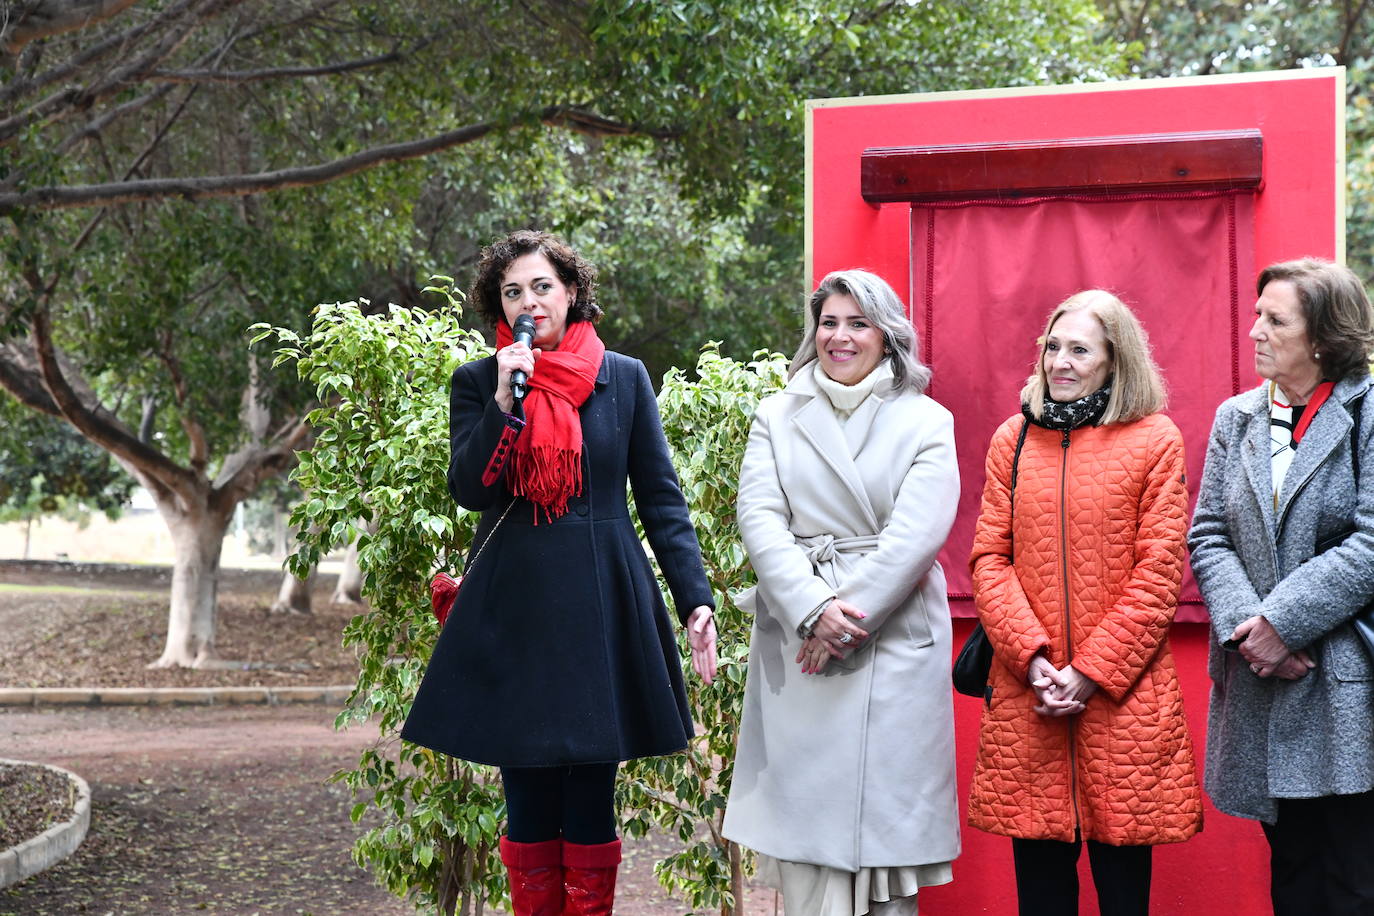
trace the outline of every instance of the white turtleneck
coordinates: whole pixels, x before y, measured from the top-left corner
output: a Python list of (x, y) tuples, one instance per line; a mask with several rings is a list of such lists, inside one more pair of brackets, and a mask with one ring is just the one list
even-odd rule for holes
[(854, 412), (873, 392), (879, 382), (889, 381), (894, 377), (888, 360), (883, 360), (862, 379), (851, 385), (846, 385), (831, 378), (825, 373), (819, 361), (815, 362), (813, 370), (814, 378), (821, 391), (825, 394), (842, 425), (851, 417)]

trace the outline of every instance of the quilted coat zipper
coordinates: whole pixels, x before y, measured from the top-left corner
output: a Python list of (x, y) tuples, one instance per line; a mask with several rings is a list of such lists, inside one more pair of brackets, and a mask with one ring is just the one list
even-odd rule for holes
[[(1067, 517), (1066, 510), (1067, 469), (1071, 431), (1065, 429), (1061, 442), (1061, 477), (1059, 498), (1060, 524), (1060, 547), (1065, 643), (1069, 664), (1073, 662), (1073, 642), (1071, 626), (1070, 589), (1068, 566)], [(1076, 717), (1070, 716), (1067, 721), (1070, 775), (1070, 796), (1072, 800), (1075, 829), (1076, 834), (1081, 832), (1081, 821), (1077, 791), (1076, 730)]]

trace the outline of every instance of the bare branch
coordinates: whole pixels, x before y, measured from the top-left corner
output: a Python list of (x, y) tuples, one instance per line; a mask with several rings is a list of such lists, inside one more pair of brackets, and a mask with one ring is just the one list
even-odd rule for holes
[[(46, 210), (89, 207), (171, 198), (187, 200), (244, 196), (268, 191), (317, 186), (384, 164), (420, 158), (478, 140), (499, 128), (493, 123), (478, 123), (419, 140), (384, 145), (325, 163), (253, 174), (131, 180), (89, 185), (51, 186), (16, 192), (0, 192), (0, 214), (23, 208)], [(539, 115), (540, 122), (595, 136), (647, 135), (662, 139), (677, 135), (673, 132), (648, 129), (616, 122), (586, 111), (552, 106)]]
[(271, 418), (270, 411), (261, 400), (262, 392), (259, 366), (257, 358), (251, 351), (247, 355), (249, 374), (248, 383), (242, 393), (240, 415), (243, 426), (248, 431), (251, 441), (260, 442), (267, 438)]
[(1343, 15), (1343, 29), (1336, 57), (1336, 63), (1340, 65), (1348, 65), (1348, 56), (1351, 43), (1368, 6), (1368, 0), (1361, 0), (1352, 6), (1351, 0), (1345, 0)]
[(253, 444), (247, 445), (227, 457), (216, 480), (211, 497), (212, 504), (226, 504), (232, 506), (255, 490), (262, 481), (281, 473), (295, 464), (297, 451), (308, 447), (312, 430), (305, 421), (296, 417), (269, 447)]
[(139, 440), (148, 444), (151, 440), (158, 407), (158, 402), (156, 396), (152, 394), (145, 394), (142, 399), (141, 418), (138, 433)]
[(0, 50), (11, 55), (19, 53), (29, 42), (81, 29), (92, 24), (108, 20), (134, 4), (138, 0), (36, 0), (19, 6), (12, 26), (0, 35)]
[[(168, 121), (154, 136), (126, 171), (123, 177), (127, 180), (155, 149), (184, 110), (188, 101), (195, 91), (193, 86), (186, 94), (177, 110)], [(79, 251), (90, 238), (105, 216), (109, 212), (109, 208), (101, 208), (87, 223), (69, 250), (71, 254)], [(93, 136), (99, 136), (98, 130)]]
[(53, 343), (48, 315), (39, 309), (30, 320), (32, 338), (42, 384), (63, 417), (85, 437), (112, 454), (123, 465), (137, 467), (144, 473), (140, 476), (154, 477), (173, 490), (183, 492), (195, 482), (190, 473), (150, 446), (142, 442), (115, 417), (95, 404), (88, 405), (79, 397), (60, 366), (58, 353)]
[(0, 89), (0, 103), (5, 103), (15, 98), (30, 94), (51, 84), (71, 77), (95, 61), (112, 53), (125, 50), (148, 33), (162, 27), (167, 22), (178, 17), (198, 0), (181, 0), (182, 1), (163, 11), (151, 19), (109, 37), (71, 58), (61, 65), (27, 80), (14, 80)]
[(0, 348), (0, 385), (23, 404), (37, 411), (56, 417), (62, 417), (56, 404), (43, 386), (31, 350), (21, 347), (16, 341), (6, 341)]
[(201, 0), (200, 4), (184, 22), (174, 23), (167, 33), (135, 60), (118, 68), (101, 82), (91, 87), (71, 87), (51, 95), (22, 112), (0, 122), (0, 145), (11, 143), (24, 128), (41, 120), (59, 120), (74, 111), (88, 108), (96, 102), (125, 89), (162, 63), (185, 42), (204, 17), (216, 15), (224, 10), (246, 0)]
[(387, 54), (341, 63), (311, 67), (287, 67), (240, 71), (194, 70), (161, 70), (148, 73), (149, 80), (172, 83), (205, 83), (238, 84), (276, 79), (335, 75), (396, 62), (401, 60), (407, 55), (399, 50)]
[[(61, 141), (54, 150), (55, 155), (63, 155), (73, 146), (81, 141), (95, 137), (105, 130), (111, 123), (123, 116), (141, 109), (152, 103), (160, 100), (176, 87), (170, 85), (158, 87), (152, 91), (113, 108), (74, 131)], [(13, 186), (13, 180), (5, 182), (8, 186)], [(162, 139), (160, 132), (157, 139)]]
[(189, 387), (184, 373), (174, 351), (174, 338), (171, 328), (163, 328), (159, 336), (159, 349), (157, 357), (167, 371), (170, 380), (182, 427), (188, 441), (188, 463), (193, 471), (199, 476), (203, 475), (209, 461), (207, 440), (203, 428), (193, 415), (189, 401)]
[(169, 198), (188, 200), (244, 196), (268, 191), (316, 186), (386, 163), (419, 158), (481, 138), (495, 129), (486, 123), (462, 128), (422, 140), (387, 145), (321, 164), (246, 175), (146, 179), (90, 185), (56, 186), (20, 192), (0, 193), (0, 213), (28, 207), (44, 210), (100, 206)]

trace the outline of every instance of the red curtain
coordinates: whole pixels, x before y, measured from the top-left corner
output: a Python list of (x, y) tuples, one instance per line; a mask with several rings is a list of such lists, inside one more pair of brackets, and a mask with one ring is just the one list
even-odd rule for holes
[[(1169, 390), (1168, 411), (1186, 438), (1190, 492), (1194, 502), (1212, 418), (1220, 401), (1255, 383), (1248, 333), (1253, 300), (1253, 198), (1248, 194), (1206, 192), (1082, 198), (1054, 198), (913, 205), (911, 217), (911, 315), (921, 338), (922, 358), (935, 371), (929, 394), (954, 412), (962, 486), (960, 509), (942, 557), (955, 615), (973, 615), (968, 559), (983, 486), (986, 446), (998, 425), (1018, 410), (1018, 394), (1038, 355), (1037, 339), (1052, 308), (1073, 293), (1088, 288), (1110, 289), (1133, 308), (1148, 333)], [(1185, 579), (1179, 621), (1207, 620), (1190, 572)]]

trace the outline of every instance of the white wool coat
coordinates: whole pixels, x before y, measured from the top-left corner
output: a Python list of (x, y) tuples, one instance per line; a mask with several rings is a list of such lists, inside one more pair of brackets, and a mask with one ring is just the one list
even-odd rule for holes
[[(738, 515), (743, 540), (760, 584), (740, 601), (754, 612), (744, 710), (724, 828), (726, 837), (776, 858), (849, 870), (946, 862), (956, 858), (960, 848), (950, 672), (951, 632), (945, 579), (936, 558), (954, 519), (960, 489), (950, 413), (932, 399), (881, 382), (843, 425), (809, 371), (801, 371), (784, 390), (759, 405), (741, 470)], [(794, 660), (802, 640), (797, 629), (810, 612), (834, 595), (867, 613), (858, 624), (872, 635), (819, 675), (804, 675)]]

